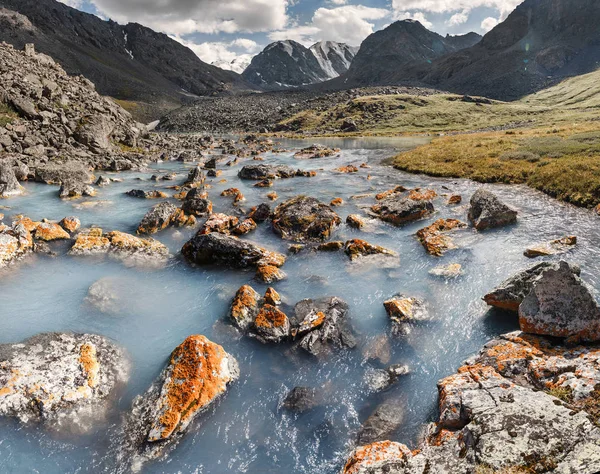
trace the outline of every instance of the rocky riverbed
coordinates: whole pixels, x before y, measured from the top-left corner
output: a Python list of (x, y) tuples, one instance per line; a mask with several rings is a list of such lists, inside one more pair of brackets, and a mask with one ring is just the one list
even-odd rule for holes
[(272, 142), (252, 136), (225, 138), (149, 134), (122, 110), (94, 93), (91, 83), (69, 77), (45, 57), (0, 46), (4, 73), (21, 61), (30, 65), (29, 71), (1, 75), (0, 86), (9, 119), (0, 129), (0, 284), (0, 472), (156, 472), (441, 473), (551, 472), (592, 474), (600, 470), (598, 342), (600, 338), (598, 215), (567, 205), (520, 186), (481, 186), (473, 182), (408, 175), (384, 166), (387, 158), (421, 143), (424, 139), (329, 140)]

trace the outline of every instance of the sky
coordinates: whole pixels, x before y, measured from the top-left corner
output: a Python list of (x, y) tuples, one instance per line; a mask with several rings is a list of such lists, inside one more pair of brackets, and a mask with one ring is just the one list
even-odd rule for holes
[(357, 46), (370, 34), (387, 26), (395, 21), (409, 18), (418, 20), (426, 27), (441, 34), (462, 34), (472, 31), (484, 34), (505, 18), (522, 0), (59, 0), (73, 7), (121, 23), (135, 22), (167, 34), (189, 47), (204, 61), (210, 63), (216, 62), (247, 61), (273, 41), (292, 39), (308, 46), (322, 40), (338, 41)]

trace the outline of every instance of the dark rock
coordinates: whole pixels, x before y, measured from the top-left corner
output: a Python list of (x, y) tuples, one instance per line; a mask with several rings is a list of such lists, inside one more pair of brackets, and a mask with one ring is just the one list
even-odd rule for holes
[(358, 443), (362, 445), (385, 440), (390, 439), (394, 433), (401, 425), (404, 419), (404, 411), (399, 402), (389, 402), (378, 406), (375, 410), (364, 423), (358, 435)]
[(304, 241), (321, 241), (328, 240), (337, 226), (341, 223), (341, 219), (330, 207), (311, 197), (302, 196), (298, 196), (287, 201), (281, 204), (275, 209), (272, 220), (273, 230), (283, 238), (287, 240)]
[(211, 214), (213, 209), (213, 206), (211, 201), (207, 199), (205, 192), (199, 188), (195, 188), (188, 192), (182, 206), (182, 208), (185, 213), (197, 216), (205, 216)]
[(148, 235), (153, 234), (165, 229), (171, 225), (173, 216), (177, 212), (178, 208), (174, 204), (167, 202), (163, 202), (153, 207), (143, 218), (137, 229), (137, 234), (146, 234)]
[(296, 176), (296, 170), (290, 167), (282, 165), (276, 165), (259, 164), (255, 165), (246, 165), (239, 171), (238, 175), (240, 179), (255, 180), (259, 180), (283, 178), (291, 178)]
[(316, 389), (307, 387), (296, 387), (290, 391), (283, 402), (283, 408), (294, 412), (301, 413), (311, 410), (318, 406), (320, 402)]
[(269, 204), (265, 203), (262, 203), (253, 209), (251, 211), (247, 216), (252, 219), (257, 223), (261, 223), (267, 221), (271, 216), (271, 208)]
[(185, 244), (182, 249), (182, 253), (189, 262), (201, 265), (212, 264), (225, 264), (230, 266), (239, 268), (256, 267), (264, 265), (272, 265), (278, 267), (283, 266), (286, 257), (276, 252), (267, 250), (247, 241), (240, 240), (234, 237), (225, 235), (218, 233), (210, 233), (204, 235), (198, 234)]
[(468, 218), (477, 230), (482, 230), (500, 227), (515, 223), (517, 219), (517, 211), (509, 207), (503, 203), (492, 193), (483, 189), (478, 189), (473, 195), (470, 202), (470, 208), (468, 214)]

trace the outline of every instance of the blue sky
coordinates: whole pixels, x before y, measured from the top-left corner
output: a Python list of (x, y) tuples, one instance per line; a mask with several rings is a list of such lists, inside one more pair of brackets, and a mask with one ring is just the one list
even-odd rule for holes
[(110, 18), (120, 23), (137, 22), (156, 30), (164, 32), (190, 47), (202, 59), (207, 62), (229, 63), (233, 60), (240, 62), (247, 61), (269, 43), (276, 40), (293, 39), (307, 45), (323, 39), (344, 42), (357, 46), (371, 33), (385, 27), (396, 20), (411, 18), (419, 20), (428, 28), (441, 34), (460, 34), (473, 31), (483, 34), (508, 15), (523, 0), (60, 0), (69, 5), (104, 18)]

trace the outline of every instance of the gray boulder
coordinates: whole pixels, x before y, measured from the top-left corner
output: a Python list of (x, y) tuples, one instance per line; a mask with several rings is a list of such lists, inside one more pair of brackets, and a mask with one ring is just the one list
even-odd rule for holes
[(375, 216), (384, 221), (399, 226), (427, 217), (433, 213), (435, 209), (432, 203), (427, 200), (415, 200), (398, 196), (400, 195), (387, 198), (381, 201), (377, 204), (371, 207), (371, 210)]
[(288, 166), (278, 165), (256, 164), (258, 165), (246, 165), (239, 171), (238, 176), (240, 179), (253, 180), (259, 180), (283, 178), (291, 178), (296, 176), (296, 170)]
[(12, 167), (9, 163), (0, 163), (0, 198), (4, 198), (19, 195), (24, 193), (24, 189), (19, 183), (15, 175), (15, 173)]
[(137, 229), (137, 233), (140, 234), (150, 235), (165, 229), (171, 225), (173, 215), (177, 212), (178, 208), (174, 204), (167, 202), (161, 202), (150, 209), (143, 218)]
[(68, 198), (77, 198), (85, 196), (95, 196), (96, 192), (94, 188), (90, 185), (83, 182), (72, 179), (63, 180), (61, 186), (59, 190), (59, 197), (63, 199)]
[(366, 420), (360, 430), (358, 436), (358, 441), (361, 445), (389, 439), (393, 436), (394, 432), (400, 427), (404, 419), (404, 409), (399, 401), (387, 402), (377, 407), (373, 413)]
[(521, 330), (527, 333), (558, 337), (570, 338), (578, 341), (593, 342), (600, 340), (600, 308), (586, 285), (579, 276), (574, 274), (571, 267), (567, 262), (561, 261), (544, 270), (534, 282), (532, 290), (519, 307), (519, 319)]
[(468, 217), (470, 221), (477, 230), (483, 230), (500, 227), (515, 223), (517, 220), (517, 211), (504, 204), (492, 193), (483, 189), (478, 189), (473, 195), (470, 202), (470, 207), (468, 213)]

